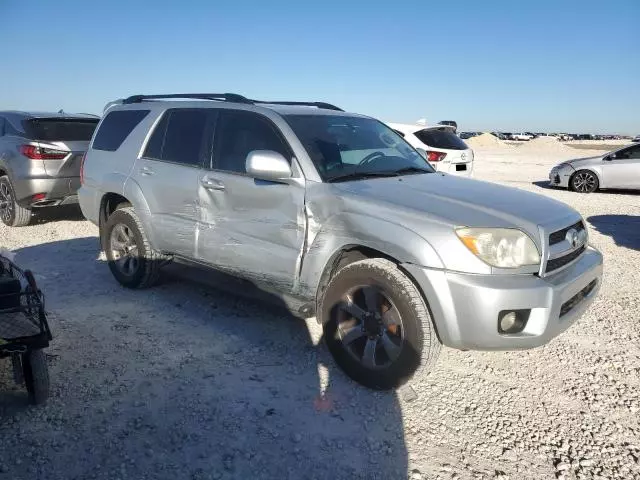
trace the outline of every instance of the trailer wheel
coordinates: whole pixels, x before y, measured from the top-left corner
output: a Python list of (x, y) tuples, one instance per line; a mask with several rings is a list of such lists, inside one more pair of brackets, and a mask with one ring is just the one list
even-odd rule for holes
[(48, 369), (45, 355), (42, 349), (33, 350), (22, 355), (22, 363), (25, 385), (29, 395), (29, 399), (32, 404), (39, 405), (45, 403), (49, 395), (49, 390), (50, 386)]

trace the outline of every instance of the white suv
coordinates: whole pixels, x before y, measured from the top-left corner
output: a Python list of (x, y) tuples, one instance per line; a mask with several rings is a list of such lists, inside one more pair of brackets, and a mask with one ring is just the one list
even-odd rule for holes
[(403, 137), (406, 141), (423, 154), (437, 171), (471, 177), (473, 170), (474, 152), (463, 140), (456, 135), (454, 126), (444, 125), (430, 126), (392, 123), (386, 124)]

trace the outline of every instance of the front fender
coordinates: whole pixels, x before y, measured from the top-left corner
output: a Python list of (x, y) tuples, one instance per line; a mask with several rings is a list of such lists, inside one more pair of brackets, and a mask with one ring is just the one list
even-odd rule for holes
[(337, 253), (343, 250), (359, 247), (364, 247), (378, 251), (400, 263), (409, 263), (431, 268), (439, 269), (444, 267), (441, 259), (429, 242), (415, 232), (405, 226), (364, 214), (346, 212), (333, 216), (319, 226), (313, 217), (308, 217), (309, 222), (306, 247), (300, 271), (299, 294), (307, 298), (314, 298), (323, 273), (327, 264), (335, 258)]

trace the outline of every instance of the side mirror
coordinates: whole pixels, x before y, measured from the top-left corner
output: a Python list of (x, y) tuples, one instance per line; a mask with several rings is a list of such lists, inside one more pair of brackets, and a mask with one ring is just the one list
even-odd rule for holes
[(288, 161), (278, 152), (267, 150), (254, 150), (247, 155), (245, 167), (248, 175), (258, 179), (277, 182), (290, 179), (292, 175), (291, 167)]
[(615, 155), (613, 154), (609, 155), (607, 155), (602, 159), (605, 161), (612, 161), (615, 157)]

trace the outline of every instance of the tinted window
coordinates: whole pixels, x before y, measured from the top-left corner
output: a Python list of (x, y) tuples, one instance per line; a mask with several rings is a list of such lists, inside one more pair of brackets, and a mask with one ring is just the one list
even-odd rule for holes
[(633, 146), (620, 151), (615, 155), (615, 159), (640, 159), (640, 146)]
[(178, 110), (171, 110), (169, 118), (162, 151), (162, 160), (189, 165), (200, 165), (202, 162), (201, 152), (203, 151), (204, 146), (208, 115), (206, 109)]
[(149, 114), (149, 110), (122, 110), (108, 113), (101, 124), (92, 145), (93, 149), (108, 151), (116, 151), (137, 125)]
[(415, 132), (414, 135), (423, 143), (428, 146), (435, 148), (458, 150), (464, 150), (469, 148), (458, 136), (449, 129), (441, 129), (443, 130), (436, 129), (428, 130), (426, 129)]
[(170, 114), (169, 112), (165, 112), (160, 120), (157, 124), (146, 146), (143, 156), (147, 158), (156, 159), (162, 159), (162, 149), (169, 118)]
[(245, 163), (247, 155), (253, 150), (270, 150), (278, 152), (288, 159), (290, 158), (289, 150), (273, 125), (266, 119), (254, 113), (235, 111), (223, 111), (221, 115), (221, 121), (215, 135), (217, 148), (214, 159), (215, 169), (241, 173), (246, 173)]
[(0, 118), (0, 136), (3, 136), (4, 134), (4, 126), (5, 122), (3, 118), (1, 116)]
[(92, 120), (88, 119), (31, 119), (25, 121), (24, 127), (29, 137), (36, 140), (51, 141), (88, 141), (90, 140), (99, 121), (99, 119)]

